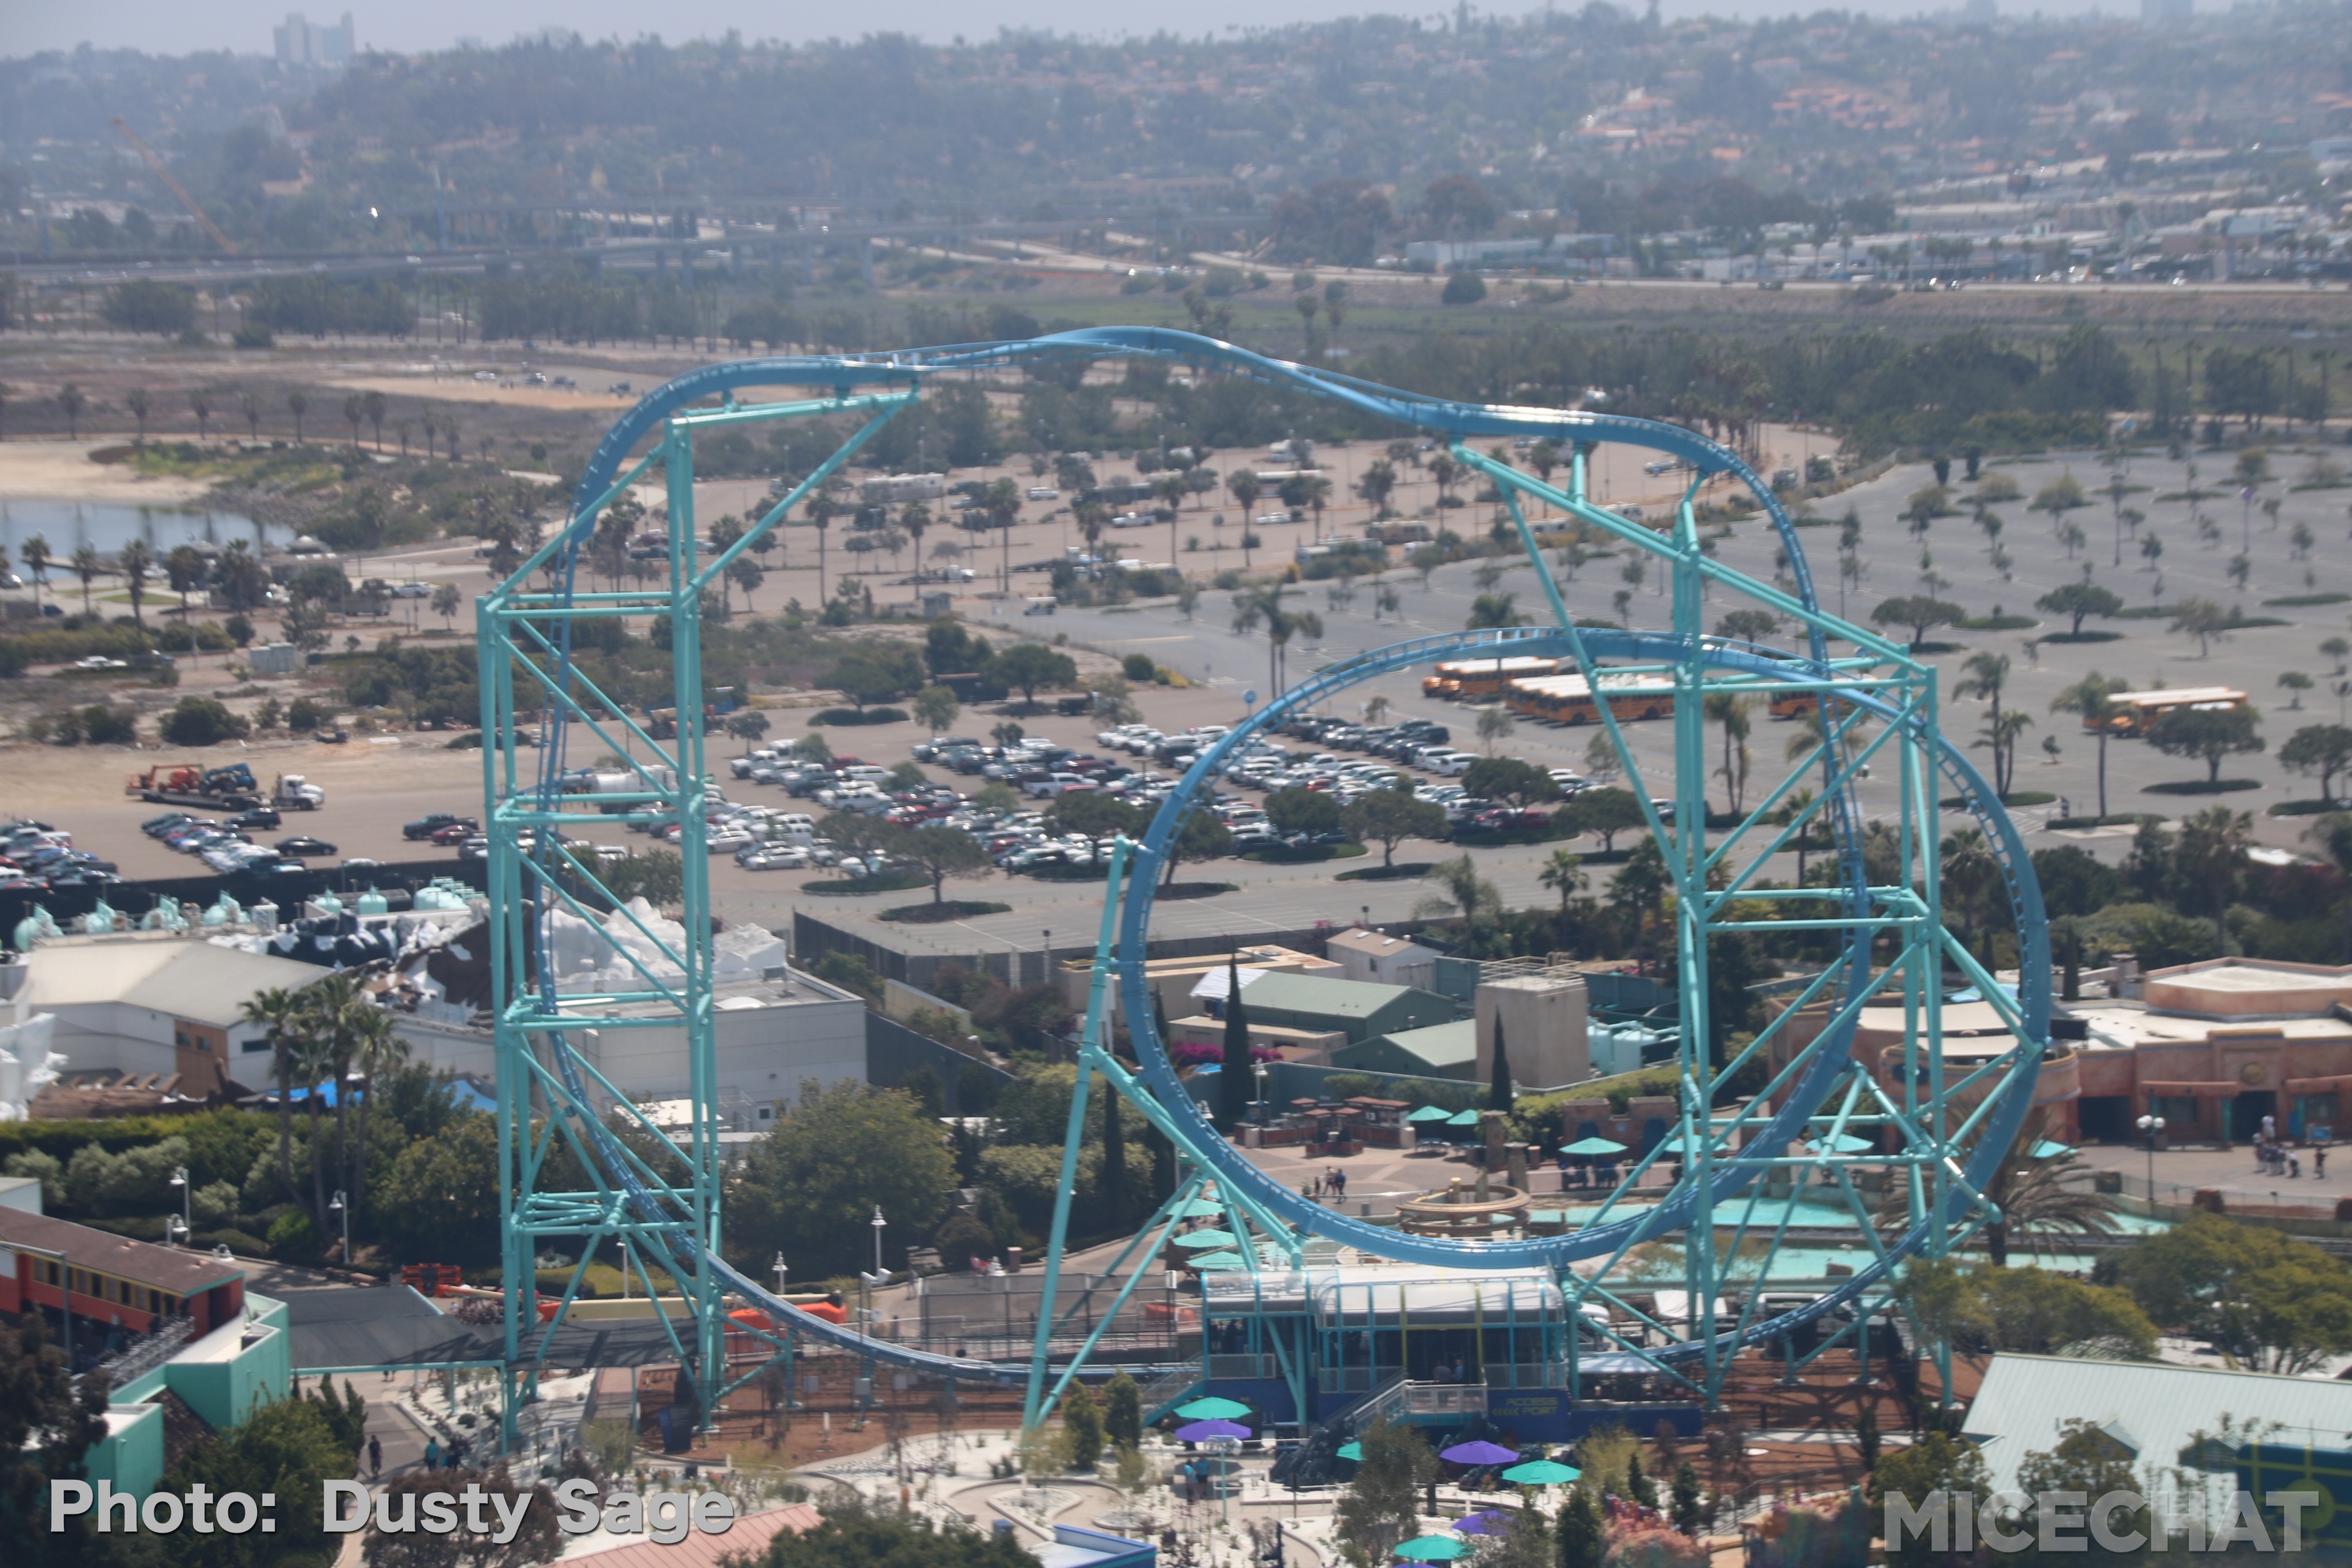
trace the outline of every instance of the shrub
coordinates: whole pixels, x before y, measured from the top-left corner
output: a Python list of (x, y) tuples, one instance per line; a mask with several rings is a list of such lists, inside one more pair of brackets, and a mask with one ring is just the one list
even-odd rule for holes
[(1475, 272), (1457, 271), (1450, 276), (1442, 292), (1441, 300), (1444, 305), (1462, 305), (1478, 302), (1486, 297), (1486, 289), (1482, 279)]
[(278, 1217), (269, 1226), (267, 1242), (270, 1254), (281, 1258), (304, 1258), (317, 1255), (321, 1245), (319, 1229), (308, 1215), (299, 1210), (289, 1210)]
[(331, 713), (320, 704), (307, 696), (296, 698), (287, 708), (285, 717), (286, 727), (296, 733), (316, 731), (331, 718)]
[(241, 349), (258, 350), (274, 347), (274, 337), (269, 328), (258, 323), (249, 322), (237, 328), (232, 335), (232, 346)]
[(189, 696), (182, 698), (174, 708), (163, 716), (160, 725), (163, 739), (171, 745), (193, 747), (211, 746), (245, 736), (250, 730), (250, 722), (215, 699)]

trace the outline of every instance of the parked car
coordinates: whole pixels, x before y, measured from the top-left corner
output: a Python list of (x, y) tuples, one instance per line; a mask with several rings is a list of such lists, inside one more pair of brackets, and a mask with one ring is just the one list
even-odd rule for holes
[(330, 856), (339, 853), (335, 845), (310, 836), (295, 836), (279, 841), (277, 847), (278, 854), (295, 856)]
[(473, 819), (451, 813), (431, 813), (417, 820), (405, 824), (402, 829), (404, 839), (421, 840), (429, 838), (440, 828), (452, 824), (473, 825)]

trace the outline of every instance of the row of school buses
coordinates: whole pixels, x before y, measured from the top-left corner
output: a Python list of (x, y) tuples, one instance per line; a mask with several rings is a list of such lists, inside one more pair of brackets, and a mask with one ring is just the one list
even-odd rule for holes
[[(1439, 663), (1422, 684), (1425, 696), (1481, 702), (1499, 700), (1513, 712), (1535, 721), (1570, 726), (1601, 721), (1591, 681), (1553, 658), (1516, 656)], [(2116, 693), (2104, 724), (2116, 737), (2140, 736), (2164, 713), (2178, 710), (2222, 711), (2245, 707), (2248, 694), (2224, 686)], [(1669, 717), (1675, 704), (1672, 685), (1650, 675), (1601, 675), (1601, 690), (1619, 723)], [(1783, 690), (1770, 693), (1768, 710), (1774, 720), (1793, 720), (1810, 716), (1820, 709), (1817, 692)], [(2097, 731), (2102, 721), (2086, 716), (2084, 730)]]

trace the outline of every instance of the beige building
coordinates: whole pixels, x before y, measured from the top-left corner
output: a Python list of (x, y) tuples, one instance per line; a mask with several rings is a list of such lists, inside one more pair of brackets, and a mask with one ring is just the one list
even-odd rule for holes
[(1515, 1083), (1530, 1091), (1570, 1087), (1591, 1077), (1587, 988), (1582, 975), (1562, 968), (1481, 983), (1474, 995), (1477, 1049), (1475, 1079), (1482, 1083), (1492, 1079), (1497, 1027), (1502, 1031), (1509, 1070)]
[(1381, 984), (1400, 984), (1423, 990), (1434, 990), (1436, 952), (1404, 938), (1391, 936), (1370, 928), (1352, 928), (1327, 939), (1327, 956), (1340, 966), (1342, 978)]

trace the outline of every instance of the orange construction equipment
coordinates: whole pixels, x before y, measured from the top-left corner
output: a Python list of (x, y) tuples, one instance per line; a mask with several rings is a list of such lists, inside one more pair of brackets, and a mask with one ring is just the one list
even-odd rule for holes
[(236, 255), (236, 247), (203, 210), (188, 192), (176, 181), (161, 157), (121, 118), (116, 117), (112, 123), (183, 207), (226, 254)]

